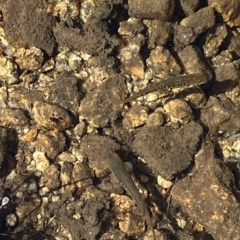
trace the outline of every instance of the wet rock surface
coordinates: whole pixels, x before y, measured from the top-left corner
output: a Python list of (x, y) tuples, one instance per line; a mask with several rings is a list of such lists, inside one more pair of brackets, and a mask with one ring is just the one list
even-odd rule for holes
[[(38, 1), (19, 1), (7, 0), (0, 3), (0, 204), (0, 239), (14, 240), (47, 239), (85, 240), (116, 239), (153, 239), (153, 234), (159, 239), (205, 239), (210, 240), (239, 239), (240, 193), (240, 96), (239, 83), (240, 69), (239, 0), (228, 1), (168, 0), (161, 1), (123, 0), (66, 1), (62, 0)], [(201, 83), (190, 77), (185, 83), (179, 83), (178, 75), (200, 74)], [(154, 88), (152, 92), (145, 91), (146, 87), (157, 86), (166, 88)], [(149, 210), (150, 220), (145, 216)], [(147, 209), (142, 205), (147, 204)]]

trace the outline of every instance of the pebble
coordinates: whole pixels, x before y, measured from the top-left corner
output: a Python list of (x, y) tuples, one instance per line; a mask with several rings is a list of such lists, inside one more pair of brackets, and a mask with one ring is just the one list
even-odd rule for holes
[(149, 182), (149, 180), (148, 176), (141, 174), (142, 175), (138, 176), (141, 182), (141, 183), (145, 183)]
[(190, 74), (195, 73), (206, 74), (211, 80), (212, 72), (212, 71), (209, 66), (205, 63), (203, 58), (200, 53), (200, 50), (197, 49), (197, 47), (192, 47), (194, 46), (190, 45), (178, 52), (178, 56), (184, 68), (186, 73)]
[(6, 108), (7, 106), (6, 104), (8, 96), (7, 89), (7, 87), (6, 86), (2, 86), (1, 88), (0, 86), (0, 108)]
[(172, 74), (179, 74), (181, 70), (181, 68), (176, 60), (166, 48), (162, 46), (157, 46), (155, 49), (151, 50), (149, 57), (146, 61), (147, 66), (154, 76), (158, 76), (162, 78), (164, 78)]
[(49, 189), (46, 187), (44, 187), (40, 189), (39, 192), (40, 196), (44, 196), (49, 193)]
[(0, 55), (0, 84), (1, 82), (8, 85), (15, 84), (19, 82), (19, 80), (17, 72), (17, 66), (12, 59), (13, 58), (8, 58), (4, 56)]
[(224, 92), (232, 90), (237, 84), (239, 80), (240, 73), (239, 72), (238, 66), (235, 65), (233, 61), (232, 63), (226, 63), (225, 65), (218, 67), (220, 68), (215, 69), (215, 76), (216, 80), (213, 85), (212, 89), (214, 93), (218, 94)]
[(56, 63), (55, 64), (55, 68), (58, 74), (59, 71), (60, 73), (66, 71), (66, 72), (70, 71), (69, 62), (69, 58), (68, 60), (67, 53), (65, 51), (61, 51), (55, 58)]
[[(29, 112), (29, 113), (32, 119), (32, 109), (35, 101), (36, 102), (38, 100), (42, 100), (43, 98), (43, 93), (35, 89), (29, 90), (26, 89), (28, 88), (18, 88), (16, 89), (12, 88), (8, 88), (8, 97), (9, 103), (8, 101), (8, 106), (13, 109), (22, 109), (26, 111), (24, 112)], [(45, 91), (47, 90), (42, 90)]]
[(168, 41), (171, 40), (172, 34), (172, 30), (171, 23), (169, 22), (164, 22), (158, 19), (153, 19), (155, 20), (145, 20), (144, 22), (147, 26), (148, 41), (148, 45), (150, 49), (153, 49), (158, 46), (162, 46), (166, 44), (167, 44)]
[(53, 83), (54, 81), (54, 79), (50, 76), (48, 74), (42, 73), (40, 75), (39, 73), (38, 80), (39, 86), (44, 87), (46, 87), (48, 83)]
[(62, 75), (64, 76), (59, 76), (51, 86), (50, 89), (50, 93), (48, 99), (48, 101), (53, 103), (66, 110), (71, 112), (73, 115), (77, 117), (77, 110), (79, 106), (80, 102), (81, 95), (80, 88), (80, 83), (79, 79), (73, 76), (69, 75)]
[(152, 92), (152, 93), (147, 94), (145, 98), (147, 102), (157, 101), (156, 100), (158, 99), (158, 95), (156, 93)]
[[(52, 30), (54, 23), (53, 15), (51, 14), (47, 5), (42, 2), (29, 2), (26, 9), (25, 1), (17, 1), (19, 2), (11, 1), (7, 1), (2, 9), (3, 14), (4, 26), (4, 30), (6, 35), (8, 38), (10, 44), (28, 48), (26, 47), (34, 46), (44, 50), (50, 57), (53, 53), (56, 46), (56, 42)], [(21, 11), (17, 11), (17, 9), (21, 9)], [(13, 10), (15, 14), (11, 14)], [(23, 28), (20, 26), (26, 26)], [(18, 24), (15, 23), (18, 22)]]
[(176, 48), (177, 49), (181, 49), (189, 45), (195, 41), (198, 36), (202, 33), (202, 29), (201, 27), (197, 27), (193, 28), (188, 26), (183, 26), (178, 24), (174, 24), (174, 41)]
[(232, 55), (232, 59), (233, 57), (239, 59), (240, 55), (240, 37), (239, 33), (235, 33), (237, 34), (231, 37), (229, 46), (228, 50), (226, 50), (231, 57)]
[(80, 137), (83, 137), (87, 130), (87, 127), (85, 122), (83, 121), (79, 123), (75, 126), (74, 131), (74, 132), (78, 137), (82, 138)]
[(161, 176), (159, 174), (157, 177), (157, 181), (158, 185), (159, 185), (166, 189), (170, 188), (172, 186), (172, 182), (168, 180), (167, 180)]
[(72, 153), (76, 158), (77, 160), (81, 162), (85, 162), (86, 161), (86, 157), (82, 150), (83, 149), (79, 149), (74, 147), (72, 149)]
[[(221, 131), (231, 133), (237, 131), (239, 131), (239, 121), (236, 119), (240, 118), (233, 113), (237, 110), (236, 109), (233, 103), (224, 94), (220, 94), (216, 97), (210, 96), (206, 105), (202, 110), (201, 115), (201, 122), (207, 127), (213, 131)], [(239, 114), (239, 111), (235, 112)]]
[(76, 2), (72, 2), (70, 3), (61, 1), (61, 2), (56, 3), (54, 6), (53, 14), (61, 19), (61, 21), (65, 21), (65, 22), (69, 20), (69, 17), (72, 20), (79, 16), (80, 10), (80, 5)]
[(35, 122), (36, 120), (37, 125), (49, 128), (49, 129), (54, 128), (61, 130), (64, 130), (71, 127), (72, 121), (72, 120), (68, 112), (65, 110), (56, 105), (41, 101), (36, 101), (34, 104), (32, 111), (33, 111), (33, 115)]
[(184, 229), (186, 227), (187, 223), (185, 219), (180, 216), (177, 216), (176, 219), (177, 224), (180, 228)]
[(6, 225), (10, 227), (15, 227), (18, 222), (18, 219), (15, 213), (9, 213), (11, 214), (7, 215), (6, 220)]
[(217, 12), (221, 14), (224, 20), (230, 27), (239, 26), (240, 26), (240, 1), (238, 0), (230, 0), (232, 1), (226, 0), (220, 0), (222, 1), (214, 0), (208, 0), (208, 5), (215, 9)]
[(47, 60), (45, 58), (46, 61), (42, 67), (41, 70), (41, 72), (47, 72), (53, 70), (55, 66), (55, 60), (52, 58), (51, 58)]
[(221, 45), (223, 41), (226, 37), (228, 33), (226, 25), (223, 23), (224, 24), (220, 24), (213, 28), (207, 33), (205, 43), (203, 47), (204, 51), (206, 57), (211, 57), (215, 56), (218, 52)]
[(129, 109), (129, 110), (125, 115), (123, 121), (124, 128), (125, 127), (129, 129), (135, 128), (142, 125), (147, 122), (148, 116), (148, 108), (143, 106), (138, 105), (134, 105), (133, 107)]
[(22, 191), (18, 191), (16, 194), (16, 197), (20, 199), (23, 197), (23, 192)]
[(121, 60), (124, 64), (122, 66), (125, 72), (130, 75), (133, 79), (134, 80), (144, 79), (145, 75), (144, 69), (145, 69), (144, 63), (142, 59), (141, 53), (141, 49), (145, 42), (145, 36), (138, 34), (137, 36), (132, 38), (133, 37), (122, 36), (122, 40), (125, 44), (121, 47), (119, 55)]
[[(218, 68), (228, 63), (230, 63), (234, 60), (233, 59), (231, 51), (227, 50), (223, 50), (225, 51), (220, 52), (218, 55), (214, 56), (211, 60), (214, 68)], [(236, 53), (235, 49), (232, 49), (232, 52)], [(238, 49), (238, 46), (237, 47)], [(240, 52), (239, 53), (240, 55)]]
[(36, 150), (41, 152), (45, 152), (46, 156), (51, 159), (54, 159), (59, 153), (63, 152), (66, 142), (66, 140), (64, 134), (58, 131), (54, 130), (53, 131), (45, 132), (40, 132), (37, 137), (37, 140), (34, 142)]
[(64, 162), (61, 164), (61, 168), (60, 177), (62, 186), (64, 186), (70, 184), (71, 180), (71, 175), (73, 168), (73, 164), (69, 162)]
[(167, 113), (170, 117), (171, 121), (175, 122), (186, 123), (190, 121), (193, 117), (193, 115), (192, 111), (190, 107), (185, 101), (178, 99), (173, 99), (164, 104), (163, 108), (164, 108)]
[(120, 27), (119, 25), (118, 33), (123, 36), (134, 37), (138, 35), (139, 33), (143, 32), (144, 28), (144, 26), (141, 20), (137, 18), (131, 18), (131, 17), (126, 21), (124, 21), (120, 22)]
[(156, 0), (147, 0), (149, 1), (143, 0), (129, 0), (128, 3), (129, 10), (128, 12), (130, 17), (134, 17), (142, 19), (160, 19), (165, 21), (170, 19), (174, 11), (175, 5), (175, 1), (173, 0), (160, 0), (162, 1)]
[[(186, 97), (184, 98), (190, 105), (191, 106), (195, 108), (200, 108), (204, 107), (207, 102), (206, 96), (205, 95), (201, 89), (202, 88), (195, 87), (187, 89), (186, 89), (185, 93), (189, 90), (188, 94), (184, 96)], [(181, 93), (184, 94), (184, 91)]]
[(22, 109), (18, 109), (2, 108), (4, 109), (0, 109), (0, 125), (5, 126), (12, 127), (16, 127), (16, 125), (20, 125), (22, 126), (27, 125), (29, 124), (29, 120), (25, 114), (25, 113)]
[(80, 69), (82, 65), (82, 58), (76, 54), (72, 53), (71, 53), (69, 57), (68, 63), (69, 65), (70, 70), (74, 71)]
[(5, 196), (5, 197), (2, 198), (1, 203), (0, 209), (8, 204), (10, 200), (9, 198)]
[(15, 212), (17, 216), (19, 222), (23, 221), (26, 217), (27, 216), (30, 214), (41, 205), (42, 202), (40, 198), (32, 196), (31, 201), (27, 200), (23, 201), (21, 201), (21, 204), (20, 204), (16, 207), (16, 211)]
[(24, 135), (20, 137), (21, 141), (28, 142), (34, 142), (37, 136), (38, 132), (38, 130), (36, 126), (34, 126), (32, 127), (26, 130), (28, 131), (25, 133), (24, 134)]
[(17, 175), (16, 171), (12, 170), (8, 176), (7, 175), (6, 180), (10, 180), (8, 181), (14, 180), (17, 176)]
[(37, 183), (35, 179), (30, 179), (29, 182), (30, 182), (27, 189), (27, 192), (30, 194), (38, 192), (38, 190)]
[(130, 236), (134, 236), (140, 234), (142, 234), (145, 230), (145, 224), (143, 218), (142, 220), (142, 215), (137, 206), (134, 204), (133, 200), (126, 196), (112, 193), (110, 196), (111, 197), (114, 209), (115, 209), (116, 217), (119, 221), (119, 226), (120, 230)]
[(214, 26), (215, 22), (215, 17), (214, 10), (210, 7), (204, 7), (206, 8), (201, 8), (198, 12), (194, 13), (187, 17), (183, 19), (179, 24), (186, 27), (197, 28), (201, 27), (203, 32)]
[(124, 162), (124, 163), (126, 166), (129, 172), (133, 172), (133, 164), (130, 162)]
[(240, 161), (240, 138), (239, 134), (233, 134), (226, 138), (219, 139), (218, 142), (219, 145), (223, 155), (225, 161), (232, 161), (234, 162), (237, 161), (235, 160)]
[(162, 113), (158, 112), (153, 112), (155, 113), (152, 113), (148, 116), (147, 123), (148, 126), (159, 126), (163, 125), (164, 121), (164, 117)]
[(40, 177), (39, 185), (43, 187), (44, 186), (48, 188), (51, 191), (55, 190), (61, 186), (61, 182), (59, 177), (60, 175), (60, 173), (57, 166), (52, 164), (44, 171), (44, 172), (41, 178)]
[(33, 47), (28, 48), (30, 49), (21, 48), (17, 48), (13, 56), (14, 56), (16, 62), (19, 66), (22, 69), (31, 71), (36, 70), (40, 68), (43, 61), (43, 53), (39, 48)]
[(86, 163), (76, 162), (73, 169), (72, 174), (72, 180), (75, 184), (76, 182), (77, 187), (81, 189), (82, 188), (89, 186), (93, 184), (93, 180), (92, 171), (88, 164), (89, 163)]
[(16, 49), (12, 46), (10, 45), (5, 36), (5, 33), (3, 27), (0, 27), (0, 35), (1, 47), (6, 55), (8, 56), (12, 56)]
[(46, 170), (48, 167), (50, 163), (49, 162), (49, 161), (45, 155), (45, 153), (44, 152), (36, 151), (33, 154), (33, 158), (35, 162), (36, 166), (36, 168), (37, 170), (42, 172)]
[(101, 235), (101, 240), (117, 239), (122, 240), (126, 240), (126, 236), (125, 233), (117, 229), (116, 229), (113, 231), (111, 230), (107, 232), (103, 233), (102, 237)]
[(97, 128), (106, 126), (109, 121), (114, 121), (118, 116), (118, 114), (121, 109), (121, 105), (115, 103), (119, 100), (125, 98), (127, 91), (125, 81), (125, 77), (120, 74), (113, 74), (107, 79), (98, 87), (97, 86), (94, 90), (87, 93), (86, 96), (81, 102), (79, 109), (80, 120), (87, 120), (90, 125)]
[(163, 177), (168, 180), (174, 179), (177, 173), (185, 171), (192, 165), (194, 156), (196, 153), (196, 148), (198, 145), (203, 132), (202, 126), (192, 121), (189, 123), (187, 123), (177, 129), (167, 126), (144, 126), (138, 130), (133, 141), (132, 146), (133, 151), (139, 156), (144, 159), (147, 165), (151, 167), (155, 175), (159, 175)]
[(61, 163), (59, 164), (66, 162), (73, 163), (77, 160), (75, 156), (72, 154), (67, 152), (63, 152), (57, 156), (57, 162)]
[(194, 13), (196, 10), (199, 4), (199, 0), (180, 0), (181, 9), (182, 9), (184, 13), (188, 16)]
[(232, 91), (226, 92), (226, 96), (230, 99), (231, 99), (231, 100), (236, 106), (240, 107), (240, 98), (239, 85), (238, 85), (231, 90)]
[[(169, 235), (165, 230), (164, 228), (163, 230), (159, 231), (158, 230), (154, 230), (156, 239), (161, 240), (171, 240), (171, 236), (170, 238)], [(149, 229), (146, 233), (143, 239), (144, 240), (152, 240), (153, 238), (153, 234), (151, 230)]]

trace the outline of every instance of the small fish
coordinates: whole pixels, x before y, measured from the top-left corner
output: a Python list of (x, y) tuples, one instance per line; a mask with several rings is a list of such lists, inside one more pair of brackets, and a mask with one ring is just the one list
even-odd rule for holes
[(150, 84), (144, 89), (140, 90), (140, 91), (135, 93), (131, 96), (125, 99), (120, 100), (119, 103), (121, 104), (129, 102), (141, 96), (156, 90), (163, 91), (165, 91), (174, 88), (184, 87), (188, 87), (194, 85), (200, 85), (208, 82), (208, 77), (204, 74), (188, 74), (190, 75), (185, 75), (171, 76), (166, 80), (158, 82), (154, 82)]
[(153, 239), (156, 240), (154, 229), (152, 223), (148, 209), (146, 204), (144, 200), (138, 190), (131, 176), (122, 160), (119, 158), (117, 154), (108, 149), (104, 149), (101, 153), (101, 154), (109, 168), (116, 176), (125, 189), (136, 203), (140, 209), (147, 223), (151, 230), (153, 235)]

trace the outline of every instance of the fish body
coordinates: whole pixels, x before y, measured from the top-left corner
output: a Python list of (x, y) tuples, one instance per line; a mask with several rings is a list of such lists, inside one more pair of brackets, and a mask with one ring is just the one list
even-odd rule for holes
[(147, 87), (135, 93), (131, 96), (125, 99), (120, 100), (120, 103), (125, 103), (130, 102), (139, 97), (148, 93), (159, 90), (160, 91), (164, 91), (169, 90), (174, 88), (187, 87), (191, 86), (200, 85), (208, 82), (208, 78), (206, 75), (202, 74), (188, 74), (190, 75), (186, 75), (170, 76), (168, 79), (157, 82), (150, 83)]
[(125, 189), (136, 203), (140, 209), (149, 227), (152, 231), (153, 237), (154, 240), (156, 240), (155, 234), (153, 226), (149, 212), (146, 204), (142, 196), (139, 192), (133, 180), (124, 163), (119, 157), (118, 155), (110, 150), (105, 149), (102, 153), (102, 156), (110, 169), (116, 176)]

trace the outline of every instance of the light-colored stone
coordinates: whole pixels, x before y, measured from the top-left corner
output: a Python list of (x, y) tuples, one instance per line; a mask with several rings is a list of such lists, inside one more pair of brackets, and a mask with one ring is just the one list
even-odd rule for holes
[(149, 57), (146, 61), (147, 66), (151, 72), (152, 72), (153, 76), (157, 76), (163, 78), (163, 79), (168, 77), (169, 75), (176, 74), (176, 75), (180, 73), (181, 69), (178, 63), (175, 58), (171, 55), (170, 51), (165, 48), (166, 47), (161, 46), (157, 46), (155, 49), (151, 50)]
[(17, 72), (17, 66), (12, 59), (13, 58), (8, 58), (0, 54), (0, 82), (2, 82), (6, 84), (14, 84), (18, 83), (19, 80)]
[(42, 51), (38, 48), (34, 47), (30, 47), (29, 49), (21, 48), (17, 48), (14, 54), (15, 59), (16, 63), (20, 66), (21, 69), (31, 70), (36, 70), (40, 68), (43, 61), (43, 55)]
[(72, 154), (67, 152), (63, 152), (57, 156), (57, 160), (61, 165), (61, 161), (62, 163), (64, 162), (68, 162), (73, 163), (77, 160), (75, 156)]
[(178, 99), (173, 99), (164, 104), (164, 106), (163, 106), (165, 110), (170, 117), (171, 121), (176, 122), (186, 123), (190, 121), (193, 117), (193, 115), (192, 111), (190, 107), (185, 101)]
[(47, 157), (46, 157), (44, 152), (36, 151), (33, 154), (33, 158), (35, 162), (36, 165), (36, 169), (42, 172), (46, 170), (47, 169), (49, 165), (49, 161)]
[(66, 129), (70, 127), (72, 122), (71, 118), (66, 110), (63, 109), (54, 104), (52, 104), (45, 102), (40, 101), (36, 101), (34, 104), (33, 109), (33, 115), (34, 119), (39, 126), (43, 126), (51, 129), (52, 128), (56, 128), (60, 130), (62, 130)]
[(175, 5), (175, 1), (173, 0), (160, 0), (162, 1), (156, 0), (147, 0), (149, 1), (143, 0), (129, 0), (128, 3), (129, 10), (128, 12), (131, 17), (134, 17), (143, 19), (147, 18), (148, 19), (156, 19), (154, 18), (160, 19), (165, 21), (170, 19), (174, 11)]
[(124, 118), (123, 123), (124, 126), (129, 129), (137, 127), (142, 125), (147, 122), (148, 116), (148, 109), (149, 108), (138, 105), (134, 105), (133, 107), (129, 109), (129, 111), (125, 114)]
[(171, 187), (172, 186), (172, 182), (171, 181), (167, 180), (161, 176), (159, 174), (157, 178), (158, 185), (162, 186), (162, 187), (167, 189)]
[(162, 113), (158, 112), (154, 112), (148, 116), (147, 123), (148, 126), (161, 126), (164, 122), (164, 117)]
[(2, 108), (4, 109), (0, 109), (0, 125), (5, 126), (12, 127), (18, 125), (23, 125), (21, 126), (28, 125), (29, 121), (29, 120), (26, 116), (24, 111), (22, 109), (18, 109)]
[(119, 226), (120, 230), (131, 236), (137, 235), (143, 233), (145, 229), (145, 226), (141, 213), (138, 208), (130, 198), (126, 196), (114, 194), (112, 193), (110, 196), (113, 202), (113, 206), (115, 210), (116, 216), (119, 221)]

